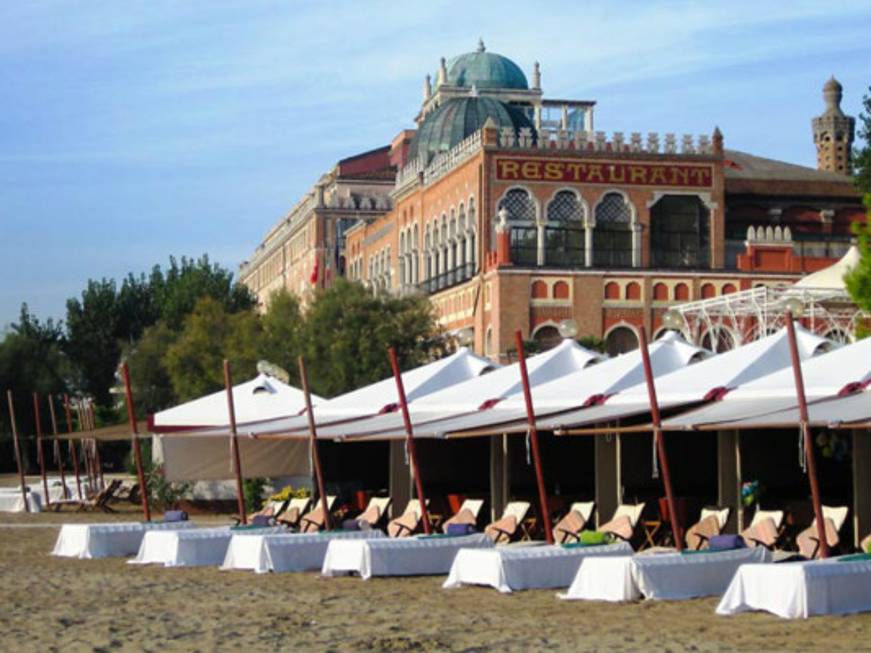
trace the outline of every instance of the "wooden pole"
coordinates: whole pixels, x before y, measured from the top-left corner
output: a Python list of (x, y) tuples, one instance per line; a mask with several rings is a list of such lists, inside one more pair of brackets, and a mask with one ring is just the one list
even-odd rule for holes
[[(92, 492), (96, 492), (96, 481), (93, 472), (93, 459), (88, 440), (82, 437), (80, 441), (82, 454), (84, 458), (84, 463), (88, 486)], [(83, 404), (81, 400), (76, 402), (76, 411), (79, 429), (79, 433), (84, 433), (86, 429), (85, 419), (84, 415)]]
[(140, 488), (141, 505), (145, 521), (150, 523), (151, 519), (148, 488), (146, 483), (142, 461), (142, 456), (134, 403), (128, 366), (125, 361), (121, 366), (122, 377), (125, 385), (125, 394), (126, 404), (131, 431), (131, 438), (138, 483)]
[(7, 399), (9, 408), (10, 418), (13, 436), (14, 451), (18, 472), (22, 497), (24, 504), (25, 512), (31, 512), (27, 494), (27, 488), (25, 482), (25, 478), (17, 429), (14, 407), (13, 395), (11, 390), (7, 390)]
[[(99, 450), (99, 443), (97, 438), (92, 438), (95, 466), (96, 472), (99, 476), (100, 487), (105, 488), (104, 472), (102, 466)], [(92, 432), (96, 430), (96, 418), (94, 404), (91, 400), (88, 404), (89, 419), (90, 427)]]
[(554, 539), (547, 502), (536, 422), (527, 370), (522, 335), (518, 329), (515, 333), (515, 340), (527, 416), (530, 442), (536, 476), (536, 480), (539, 498), (541, 515), (545, 533), (545, 538), (548, 544), (554, 544)]
[(645, 378), (647, 387), (652, 420), (652, 432), (661, 470), (662, 477), (669, 513), (672, 532), (676, 547), (679, 551), (683, 549), (683, 535), (674, 496), (663, 433), (661, 427), (661, 419), (650, 358), (645, 327), (641, 325), (640, 330), (640, 346)]
[[(77, 492), (79, 501), (83, 500), (83, 496), (81, 484), (80, 471), (78, 456), (76, 448), (77, 444), (74, 438), (70, 437), (68, 443), (71, 459), (76, 480)], [(67, 432), (71, 437), (73, 432), (71, 409), (68, 395), (64, 393), (64, 408), (67, 425)]]
[(225, 385), (226, 390), (231, 431), (231, 453), (233, 460), (237, 491), (237, 505), (241, 523), (247, 525), (247, 516), (245, 502), (239, 449), (234, 405), (232, 380), (230, 362), (225, 358), (223, 362)]
[(421, 510), (421, 516), (425, 534), (431, 534), (431, 527), (425, 494), (420, 472), (411, 422), (408, 410), (407, 399), (395, 349), (390, 346), (388, 353), (395, 380), (406, 433), (406, 443), (417, 495)]
[(314, 419), (307, 373), (303, 356), (299, 356), (298, 360), (301, 382), (304, 395), (309, 428), (311, 453), (318, 491), (321, 501), (321, 506), (324, 516), (325, 530), (331, 530), (331, 521), (325, 489), (325, 485), (319, 452), (319, 445), (317, 439), (316, 428)]
[(828, 558), (830, 553), (827, 540), (816, 466), (813, 442), (810, 431), (808, 411), (800, 359), (798, 354), (797, 343), (792, 312), (787, 310), (785, 317), (793, 372), (799, 409), (800, 425), (800, 431), (803, 440), (814, 513), (819, 543), (819, 554), (821, 558)]
[(53, 436), (54, 436), (53, 447), (54, 454), (56, 459), (61, 480), (63, 496), (65, 500), (69, 500), (69, 491), (66, 482), (62, 451), (58, 434), (57, 420), (55, 411), (53, 395), (49, 394), (47, 397), (50, 413)]
[(33, 402), (36, 436), (37, 451), (38, 461), (43, 488), (46, 507), (50, 507), (51, 503), (47, 481), (44, 451), (44, 446), (38, 395), (35, 391), (32, 395)]

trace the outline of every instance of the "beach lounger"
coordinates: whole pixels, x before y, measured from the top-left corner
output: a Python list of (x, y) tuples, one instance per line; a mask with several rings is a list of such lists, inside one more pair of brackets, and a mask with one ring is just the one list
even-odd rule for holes
[(290, 500), (285, 508), (276, 520), (278, 524), (294, 528), (299, 526), (301, 518), (308, 507), (311, 500), (309, 497), (295, 497)]
[[(249, 523), (255, 523), (266, 522), (275, 523), (277, 517), (283, 513), (290, 500), (280, 500), (278, 501), (269, 501), (258, 511), (249, 516)], [(236, 516), (236, 524), (239, 524), (241, 520)]]
[(555, 541), (559, 544), (577, 542), (580, 540), (580, 534), (589, 522), (595, 508), (595, 501), (588, 502), (576, 502), (572, 504), (568, 512), (554, 527), (554, 535)]
[(860, 546), (860, 551), (867, 553), (871, 553), (871, 533), (861, 541)]
[[(317, 532), (323, 529), (325, 525), (326, 519), (322, 509), (322, 502), (318, 499), (311, 510), (300, 518), (299, 523), (299, 528), (300, 532), (307, 533)], [(327, 510), (331, 512), (337, 498), (335, 495), (327, 495)]]
[(686, 546), (691, 550), (698, 550), (708, 548), (708, 543), (710, 538), (720, 534), (725, 526), (730, 514), (730, 508), (710, 507), (706, 507), (701, 510), (699, 521), (688, 529), (685, 536)]
[(629, 542), (632, 538), (641, 515), (645, 506), (644, 502), (637, 504), (622, 504), (617, 507), (611, 520), (599, 526), (596, 532), (611, 534), (624, 541)]
[(391, 497), (371, 497), (365, 510), (353, 520), (359, 529), (365, 530), (378, 528), (386, 516), (392, 501)]
[(773, 550), (781, 537), (783, 529), (784, 512), (779, 510), (767, 510), (757, 509), (751, 522), (750, 526), (741, 533), (748, 547), (763, 546), (769, 549)]
[(496, 544), (507, 543), (523, 537), (529, 538), (528, 534), (524, 529), (523, 523), (526, 519), (531, 508), (531, 504), (526, 501), (514, 501), (507, 504), (500, 519), (489, 524), (484, 531)]
[[(835, 548), (840, 544), (839, 533), (845, 522), (849, 511), (847, 506), (834, 507), (822, 506), (822, 510), (828, 547)], [(819, 554), (820, 543), (815, 519), (809, 527), (800, 533), (796, 538), (796, 542), (800, 554), (809, 559), (816, 558)]]
[(474, 528), (476, 527), (480, 512), (484, 504), (484, 500), (478, 499), (465, 499), (457, 512), (442, 524), (442, 531), (447, 534), (449, 526), (457, 524), (465, 524)]
[(394, 538), (410, 536), (416, 533), (421, 523), (421, 509), (419, 499), (410, 499), (407, 504), (403, 514), (389, 522), (387, 528), (387, 532), (388, 536)]
[(115, 496), (122, 484), (121, 480), (115, 479), (102, 489), (89, 497), (80, 501), (76, 499), (53, 501), (51, 506), (54, 511), (60, 511), (62, 507), (75, 507), (77, 512), (90, 511), (100, 511), (108, 513), (116, 512), (108, 505), (111, 500), (116, 498)]

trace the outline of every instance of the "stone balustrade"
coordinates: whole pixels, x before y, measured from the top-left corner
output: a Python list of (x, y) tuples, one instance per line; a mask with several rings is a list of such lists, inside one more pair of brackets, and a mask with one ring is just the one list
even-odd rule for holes
[(753, 244), (763, 243), (790, 244), (792, 241), (792, 234), (789, 226), (783, 227), (779, 226), (748, 226), (746, 239), (747, 243), (755, 243)]

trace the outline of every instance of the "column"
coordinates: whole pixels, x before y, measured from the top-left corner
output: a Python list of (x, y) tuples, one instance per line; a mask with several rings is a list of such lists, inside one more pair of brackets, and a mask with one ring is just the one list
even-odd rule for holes
[(593, 234), (594, 224), (586, 224), (584, 232), (585, 238), (585, 267), (592, 267), (593, 263)]
[(620, 436), (616, 434), (594, 435), (595, 457), (595, 498), (597, 509), (598, 526), (611, 518), (622, 499), (622, 482), (620, 470)]
[(541, 266), (545, 265), (545, 224), (537, 224), (537, 265)]
[(743, 505), (741, 499), (741, 478), (739, 445), (740, 436), (738, 431), (716, 431), (718, 457), (717, 461), (718, 471), (718, 506), (730, 508), (729, 518), (724, 531), (728, 533), (741, 532), (743, 521)]
[(631, 225), (632, 231), (632, 266), (635, 268), (641, 267), (641, 245), (642, 237), (641, 233), (642, 229), (642, 225), (636, 223)]
[(854, 545), (858, 546), (862, 539), (871, 532), (871, 476), (868, 472), (871, 461), (871, 435), (866, 431), (856, 429), (852, 430), (853, 479), (853, 497)]
[(509, 500), (509, 460), (507, 434), (490, 437), (490, 476), (491, 498), (491, 520), (500, 519), (505, 506)]
[(401, 514), (412, 495), (412, 478), (410, 465), (406, 464), (405, 457), (405, 440), (391, 440), (389, 452), (389, 492), (391, 500), (392, 511), (391, 516), (395, 517)]

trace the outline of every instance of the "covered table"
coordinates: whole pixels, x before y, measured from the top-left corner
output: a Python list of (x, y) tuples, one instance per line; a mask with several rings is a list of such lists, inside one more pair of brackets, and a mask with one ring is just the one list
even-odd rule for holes
[[(26, 512), (25, 502), (20, 490), (16, 488), (14, 491), (7, 489), (0, 491), (0, 512)], [(30, 512), (41, 512), (43, 504), (41, 494), (29, 491), (26, 496)]]
[(752, 610), (764, 610), (785, 618), (806, 618), (813, 615), (834, 614), (845, 614), (871, 610), (871, 559), (855, 559), (851, 556), (846, 556), (847, 560), (836, 558), (825, 560), (772, 564), (747, 564), (740, 567), (716, 609), (717, 614), (726, 615)]
[(709, 551), (628, 556), (605, 558), (590, 558), (583, 561), (567, 593), (559, 597), (566, 599), (621, 601), (635, 600), (642, 597), (650, 599), (686, 599), (698, 597), (720, 595), (725, 591), (739, 567), (743, 564), (753, 562), (769, 562), (772, 558), (771, 552), (762, 547), (723, 551)]
[[(228, 526), (209, 528), (198, 528), (179, 531), (161, 531), (147, 532), (143, 539), (136, 558), (128, 562), (132, 564), (162, 564), (167, 567), (194, 566), (217, 566), (222, 564), (225, 558), (230, 540), (235, 532)], [(282, 532), (284, 527), (265, 527), (261, 529), (242, 530), (241, 533), (263, 533)]]
[(456, 555), (463, 549), (475, 550), (494, 547), (493, 540), (481, 533), (463, 536), (432, 535), (403, 538), (386, 538), (355, 540), (335, 540), (329, 543), (322, 569), (322, 575), (329, 576), (356, 573), (365, 579), (376, 576), (419, 575), (438, 575), (447, 574)]
[(452, 588), (467, 584), (490, 586), (504, 593), (526, 589), (538, 589), (568, 587), (584, 559), (593, 556), (625, 556), (633, 551), (627, 542), (613, 544), (592, 546), (567, 546), (553, 545), (531, 546), (505, 546), (487, 550), (463, 550), (458, 553), (443, 588)]
[(379, 530), (339, 530), (319, 533), (273, 533), (269, 534), (247, 533), (233, 533), (222, 567), (223, 570), (252, 570), (258, 573), (304, 571), (321, 569), (329, 543), (334, 540), (351, 540), (383, 538), (384, 534)]
[(193, 522), (166, 522), (132, 522), (63, 524), (57, 540), (52, 555), (85, 559), (136, 555), (146, 531), (176, 531), (194, 528)]

